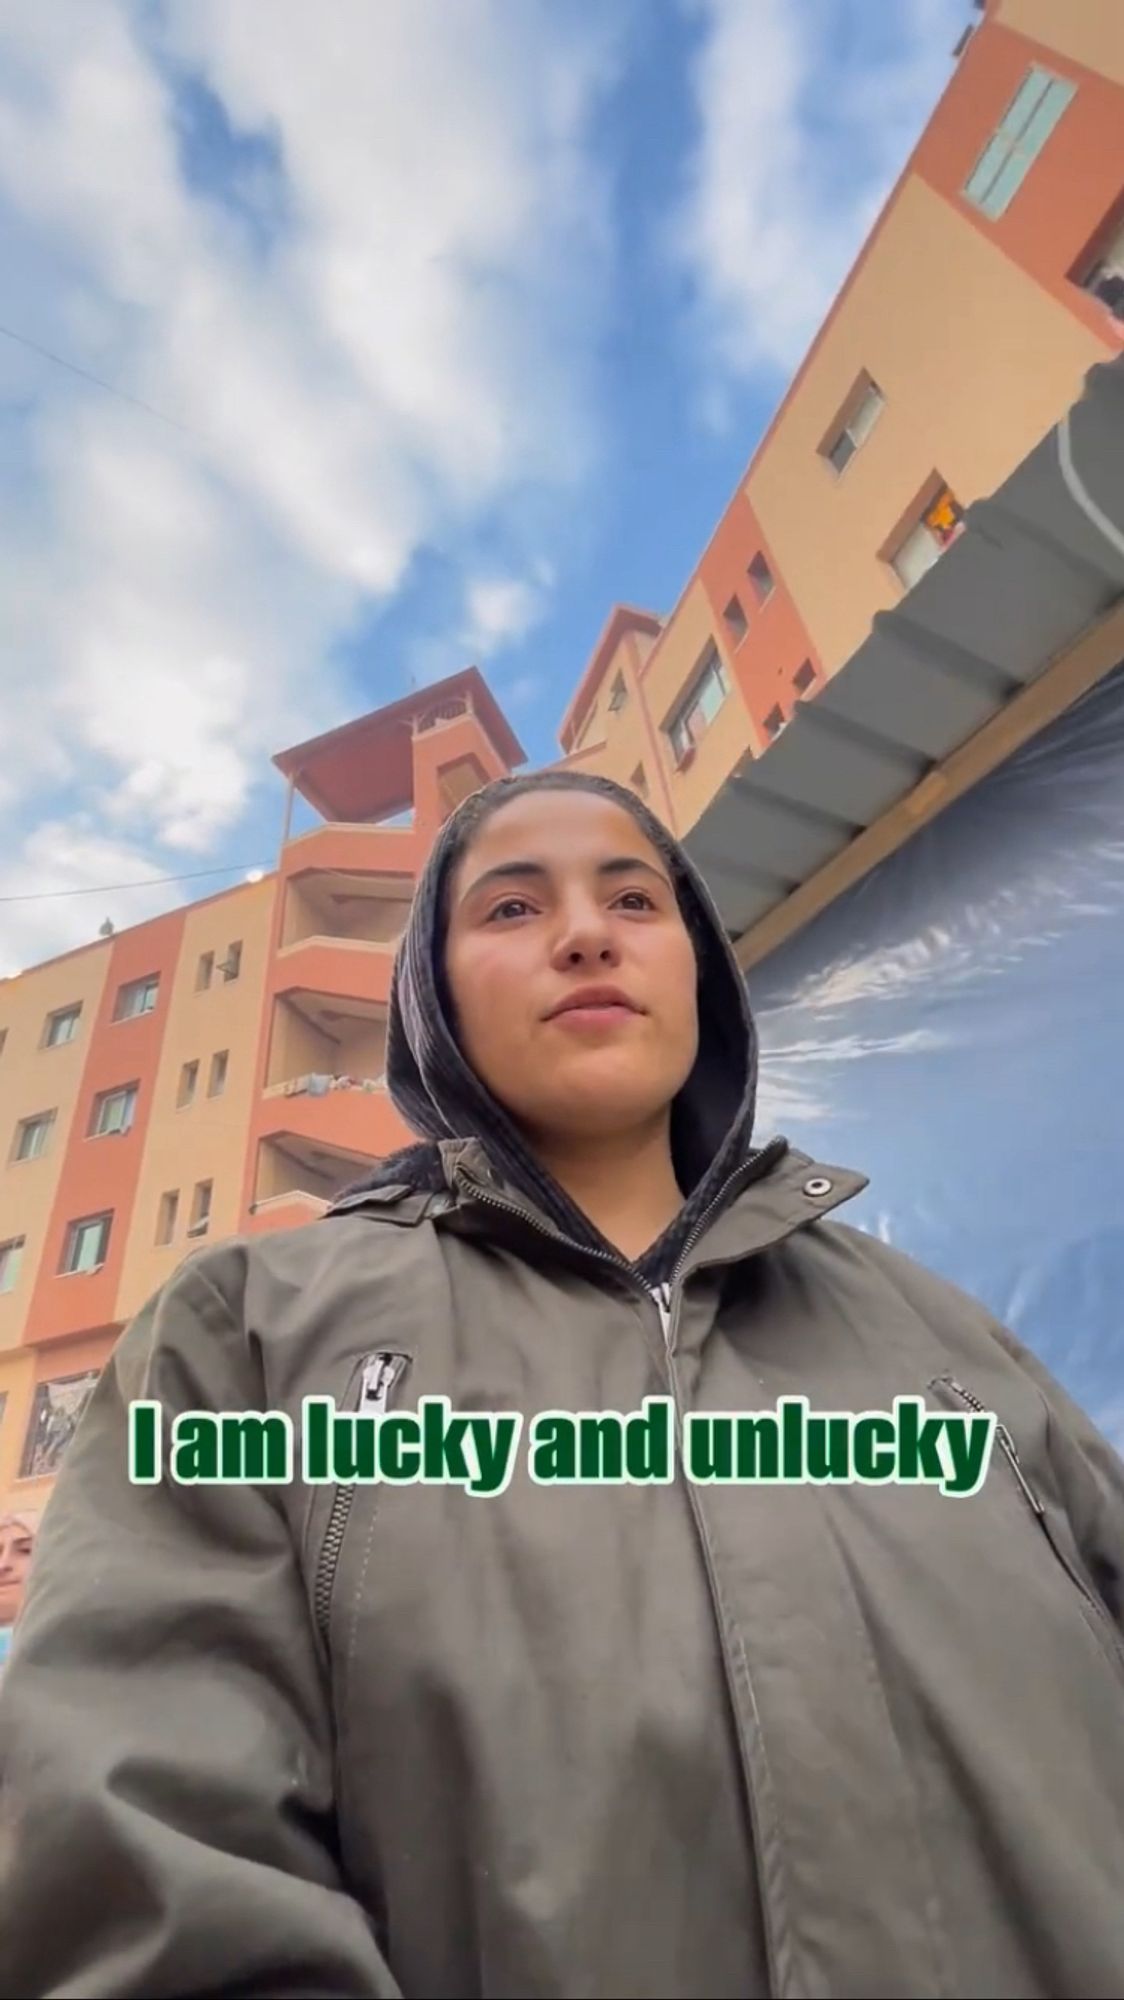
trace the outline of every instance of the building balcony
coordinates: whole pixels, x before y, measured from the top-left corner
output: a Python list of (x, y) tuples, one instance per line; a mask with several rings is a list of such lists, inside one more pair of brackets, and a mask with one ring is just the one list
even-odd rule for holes
[(281, 859), (281, 877), (290, 879), (311, 870), (368, 877), (380, 876), (416, 878), (425, 862), (428, 843), (415, 825), (394, 826), (334, 821), (290, 838), (285, 844)]
[(361, 873), (340, 869), (307, 868), (287, 880), (280, 945), (283, 949), (314, 938), (334, 940), (348, 945), (369, 944), (394, 949), (406, 925), (414, 884), (413, 876), (400, 868), (393, 872)]
[(285, 1227), (313, 1219), (327, 1208), (348, 1185), (368, 1172), (374, 1163), (374, 1153), (313, 1141), (289, 1127), (259, 1142), (250, 1215), (252, 1227), (266, 1229)]
[(326, 1145), (369, 1159), (378, 1158), (410, 1142), (410, 1135), (394, 1109), (382, 1081), (338, 1078), (321, 1073), (266, 1089), (257, 1128), (263, 1139), (282, 1139), (287, 1133), (313, 1146)]
[(248, 1234), (261, 1234), (298, 1227), (322, 1217), (329, 1206), (327, 1200), (296, 1189), (288, 1192), (251, 1203), (248, 1222), (246, 1226)]
[(385, 1007), (389, 998), (395, 946), (390, 943), (375, 943), (324, 936), (311, 936), (277, 950), (273, 963), (272, 988), (275, 995), (293, 997), (302, 992), (314, 992), (342, 1004), (363, 1003)]

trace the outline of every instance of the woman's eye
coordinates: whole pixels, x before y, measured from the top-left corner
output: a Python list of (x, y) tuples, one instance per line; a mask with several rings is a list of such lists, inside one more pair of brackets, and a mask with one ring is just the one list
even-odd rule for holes
[(624, 893), (619, 901), (623, 903), (630, 899), (634, 905), (638, 903), (642, 906), (652, 910), (656, 907), (654, 900), (647, 892), (640, 890), (631, 890)]
[(524, 913), (530, 907), (523, 898), (511, 897), (496, 905), (489, 913), (488, 919), (489, 923), (505, 913), (513, 912), (517, 915)]

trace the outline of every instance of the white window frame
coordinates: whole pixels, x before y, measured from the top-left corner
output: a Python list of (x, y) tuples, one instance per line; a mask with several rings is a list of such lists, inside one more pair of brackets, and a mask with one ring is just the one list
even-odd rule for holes
[[(998, 126), (993, 131), (964, 183), (963, 198), (991, 221), (998, 220), (1007, 210), (1076, 94), (1077, 85), (1036, 63), (1028, 69)], [(1017, 170), (1013, 180), (1008, 175), (1013, 165)]]
[[(134, 1082), (100, 1093), (96, 1099), (90, 1137), (124, 1135), (131, 1129), (134, 1121), (139, 1088)], [(108, 1107), (117, 1100), (124, 1100), (124, 1114), (117, 1123), (103, 1123)]]
[[(44, 1113), (32, 1114), (18, 1121), (12, 1157), (15, 1163), (31, 1162), (43, 1157), (49, 1146), (51, 1134), (55, 1121), (56, 1113), (53, 1109)], [(42, 1130), (42, 1141), (36, 1144), (33, 1150), (23, 1151), (24, 1138), (31, 1129)]]
[[(113, 1215), (111, 1211), (91, 1216), (75, 1218), (67, 1226), (60, 1276), (87, 1275), (104, 1267), (110, 1240)], [(102, 1232), (98, 1246), (98, 1255), (92, 1263), (74, 1263), (71, 1258), (72, 1247), (76, 1247), (83, 1233), (96, 1227)]]
[[(746, 574), (758, 606), (762, 606), (767, 603), (776, 590), (776, 578), (768, 559), (763, 550), (758, 550), (746, 568)], [(768, 583), (763, 587), (754, 566), (759, 564), (763, 567)]]
[(26, 1246), (26, 1237), (18, 1236), (0, 1243), (0, 1296), (7, 1295), (14, 1291), (19, 1281), (23, 1256)]
[[(690, 682), (688, 691), (678, 704), (665, 728), (677, 765), (683, 763), (709, 729), (731, 693), (730, 681), (716, 643), (712, 639)], [(703, 705), (711, 688), (718, 689), (719, 698), (709, 713)], [(690, 724), (701, 714), (701, 726), (693, 732)]]
[[(159, 974), (153, 974), (125, 983), (119, 990), (114, 1016), (114, 1023), (141, 1018), (156, 1009), (159, 992)], [(134, 1005), (129, 1004), (135, 994), (143, 1004)]]
[[(821, 455), (837, 477), (842, 475), (857, 452), (869, 437), (880, 417), (885, 406), (885, 395), (871, 378), (866, 377), (853, 393), (848, 406), (849, 413), (832, 436), (821, 448)], [(845, 444), (847, 448), (841, 462), (835, 456)]]
[[(927, 503), (919, 509), (910, 526), (887, 555), (888, 562), (901, 588), (907, 592), (917, 585), (951, 545), (951, 541), (942, 542), (939, 535), (926, 518), (946, 493), (960, 512), (960, 504), (947, 485), (938, 486)], [(914, 545), (928, 557), (919, 567), (908, 566), (907, 572), (903, 574), (902, 559)]]
[(190, 1219), (186, 1232), (188, 1238), (202, 1236), (208, 1233), (212, 1212), (214, 1187), (213, 1178), (196, 1182), (193, 1191)]
[[(163, 1192), (159, 1199), (155, 1242), (157, 1247), (167, 1247), (174, 1242), (179, 1215), (179, 1189), (170, 1189)], [(165, 1218), (167, 1218), (167, 1233), (164, 1233)]]
[(748, 634), (750, 621), (746, 610), (738, 593), (733, 592), (723, 611), (722, 617), (735, 647), (739, 646)]
[[(66, 1047), (77, 1038), (82, 1010), (81, 1002), (53, 1010), (48, 1014), (41, 1046), (45, 1048)], [(54, 1030), (57, 1024), (68, 1020), (73, 1024), (69, 1033), (56, 1036)]]

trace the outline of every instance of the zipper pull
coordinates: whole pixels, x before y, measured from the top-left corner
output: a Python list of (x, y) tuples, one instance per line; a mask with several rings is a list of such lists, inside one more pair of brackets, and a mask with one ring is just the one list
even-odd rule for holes
[(670, 1350), (672, 1298), (670, 1284), (664, 1283), (651, 1288), (651, 1293), (658, 1311), (665, 1344)]
[(1005, 1426), (997, 1422), (996, 1429), (996, 1436), (1014, 1475), (1032, 1509), (1040, 1520), (1044, 1520), (1045, 1509), (1023, 1471), (1019, 1457), (1012, 1438)]
[(362, 1414), (381, 1414), (385, 1411), (390, 1392), (406, 1364), (407, 1357), (402, 1354), (383, 1351), (377, 1354), (368, 1361), (363, 1370), (359, 1407)]
[[(1041, 1522), (1045, 1523), (1045, 1510), (1024, 1472), (1010, 1431), (997, 1418), (995, 1436), (1014, 1476), (1032, 1510)], [(979, 1399), (950, 1376), (943, 1378), (951, 1390), (966, 1404), (982, 1414), (988, 1414)]]

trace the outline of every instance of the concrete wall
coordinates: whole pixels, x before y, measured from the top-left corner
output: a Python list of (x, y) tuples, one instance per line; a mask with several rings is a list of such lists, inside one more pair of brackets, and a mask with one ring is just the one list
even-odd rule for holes
[[(903, 189), (843, 308), (827, 328), (800, 384), (751, 470), (746, 489), (817, 653), (829, 673), (843, 663), (867, 635), (873, 613), (900, 601), (902, 588), (879, 552), (903, 510), (933, 471), (939, 471), (963, 505), (993, 490), (1080, 392), (1085, 371), (1106, 352), (1096, 336), (921, 179), (912, 178)], [(868, 371), (887, 399), (878, 423), (840, 476), (821, 455), (818, 447), (862, 370)]]
[[(260, 1010), (277, 879), (270, 877), (187, 911), (180, 967), (170, 993), (166, 1031), (155, 1081), (155, 1112), (137, 1184), (135, 1225), (129, 1232), (116, 1317), (127, 1318), (163, 1282), (195, 1240), (186, 1237), (193, 1186), (204, 1179), (214, 1181), (209, 1236), (216, 1238), (235, 1232), (239, 1223), (243, 1154), (252, 1108)], [(242, 944), (240, 976), (228, 984), (217, 973), (210, 990), (196, 991), (195, 980), (199, 954), (213, 950), (218, 962), (235, 939)], [(161, 1195), (174, 1189), (179, 1191), (178, 1221), (172, 1244), (162, 1247), (155, 1242)], [(176, 1101), (181, 1069), (187, 1061), (199, 1061), (198, 1081), (193, 1102), (180, 1110)], [(223, 1049), (229, 1053), (225, 1089), (216, 1097), (207, 1096), (212, 1056)]]

